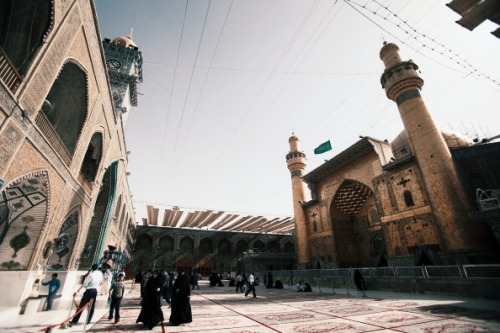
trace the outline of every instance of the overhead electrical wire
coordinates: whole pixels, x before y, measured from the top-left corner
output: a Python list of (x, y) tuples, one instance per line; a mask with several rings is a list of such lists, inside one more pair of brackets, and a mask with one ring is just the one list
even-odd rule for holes
[[(336, 8), (337, 0), (333, 4), (316, 27), (308, 39), (300, 50), (293, 59), (286, 72), (289, 73), (291, 69), (296, 63), (295, 69), (298, 69), (302, 64), (316, 45), (334, 19), (340, 11), (341, 7), (338, 8), (337, 12), (334, 13), (328, 22), (324, 27), (321, 33), (317, 34), (317, 32), (324, 23), (332, 11)], [(281, 82), (285, 79), (285, 76), (282, 76), (277, 84), (261, 107), (261, 114), (259, 118), (255, 123), (254, 128), (250, 131), (254, 132), (255, 128), (265, 114), (268, 109), (274, 104), (276, 100), (282, 92), (288, 85), (291, 81), (292, 76), (287, 74), (286, 78), (288, 78), (277, 93), (275, 93), (280, 86)], [(316, 39), (303, 56), (301, 60), (296, 64), (305, 49), (314, 36)], [(271, 97), (273, 99), (271, 102)]]
[[(189, 139), (193, 122), (198, 111), (198, 107), (205, 89), (208, 78), (210, 72), (220, 44), (231, 10), (233, 4), (233, 0), (230, 0), (230, 4), (223, 23), (222, 28), (219, 34), (217, 41), (216, 46), (213, 52), (208, 69), (203, 80), (203, 83), (195, 105), (193, 109), (192, 116), (189, 123), (187, 133), (185, 137), (187, 141)], [(184, 142), (182, 146), (181, 152), (185, 151), (184, 149), (186, 142)], [(196, 61), (192, 69), (194, 73), (196, 66)], [(178, 160), (182, 159), (182, 153), (178, 158)]]
[(351, 0), (342, 0), (355, 10), (387, 33), (395, 38), (402, 43), (426, 57), (432, 60), (434, 60), (423, 53), (418, 51), (414, 45), (404, 40), (395, 34), (392, 33), (380, 24), (369, 17), (366, 13), (370, 13), (397, 27), (400, 30), (406, 34), (414, 34), (413, 39), (415, 42), (420, 43), (420, 47), (424, 48), (447, 58), (466, 70), (469, 74), (481, 77), (498, 85), (500, 85), (500, 81), (486, 74), (479, 71), (480, 70), (443, 43), (439, 42), (437, 39), (422, 33), (409, 24), (407, 20), (402, 19), (398, 14), (390, 10), (388, 6), (384, 6), (376, 0), (371, 0), (371, 2), (377, 4), (380, 9), (386, 10), (390, 17), (394, 17), (398, 22), (394, 22), (386, 17), (382, 16), (378, 10), (371, 10), (367, 8), (367, 5), (362, 5), (355, 1)]
[[(299, 68), (302, 63), (306, 58), (312, 49), (316, 44), (328, 27), (338, 13), (338, 11), (332, 16), (320, 34), (318, 36), (317, 32), (324, 23), (337, 4), (338, 0), (330, 7), (330, 8), (326, 13), (323, 18), (313, 31), (311, 35), (303, 45), (300, 50), (293, 59), (292, 63), (288, 66), (288, 70), (283, 73), (290, 73), (289, 70), (297, 61), (299, 57), (303, 52), (314, 36), (317, 36), (317, 39), (309, 49), (309, 51), (303, 56), (301, 61), (294, 68)], [(249, 135), (252, 135), (255, 130), (255, 127), (260, 123), (262, 118), (265, 114), (271, 103), (270, 101), (273, 96), (273, 94), (277, 97), (281, 92), (290, 80), (292, 76), (287, 75), (288, 80), (281, 87), (280, 91), (275, 94), (276, 91), (282, 81), (284, 80), (285, 76), (282, 76), (277, 83), (262, 106), (258, 109), (262, 110), (253, 117), (255, 118), (259, 117), (256, 121), (252, 122), (255, 126), (249, 130)], [(257, 179), (261, 178), (261, 175), (257, 175), (253, 178)], [(279, 73), (276, 70), (274, 73), (275, 74)], [(249, 182), (249, 184), (253, 184), (255, 182)], [(267, 103), (269, 106), (265, 107)], [(266, 171), (262, 172), (265, 173)]]
[[(189, 80), (187, 91), (182, 109), (181, 118), (179, 122), (178, 129), (174, 144), (173, 151), (171, 157), (172, 164), (176, 155), (178, 142), (182, 128), (183, 121), (186, 110), (187, 103), (191, 90), (191, 86), (195, 70), (194, 68), (198, 60), (199, 55), (202, 41), (204, 36), (206, 25), (210, 11), (211, 5), (211, 0), (209, 0), (206, 11), (203, 25), (199, 40), (198, 41), (197, 49), (195, 57), (194, 64)], [(177, 171), (177, 167), (180, 159), (177, 157), (173, 170), (174, 179), (178, 179), (176, 176)]]
[[(274, 71), (278, 68), (282, 61), (285, 55), (288, 51), (293, 43), (297, 38), (300, 32), (303, 28), (306, 21), (307, 22), (315, 8), (316, 8), (318, 4), (318, 0), (313, 2), (310, 8), (304, 16), (301, 23), (287, 43), (287, 45), (272, 68), (272, 72), (268, 74), (266, 78), (259, 88), (253, 100), (250, 105), (244, 113), (237, 125), (237, 129), (244, 124), (247, 119), (247, 117), (256, 104), (259, 96), (261, 95), (265, 87), (268, 83), (274, 74)], [(200, 189), (209, 188), (205, 185), (209, 178), (216, 181), (212, 175), (215, 171), (217, 164), (221, 163), (221, 160), (224, 155), (231, 155), (226, 153), (232, 143), (235, 147), (239, 147), (239, 142), (232, 142), (234, 138), (235, 132), (233, 132), (223, 149), (220, 150), (218, 156), (214, 159), (207, 175), (203, 183), (198, 187), (198, 191), (195, 195), (199, 195)]]
[[(176, 63), (172, 80), (172, 88), (170, 92), (170, 96), (167, 109), (167, 113), (165, 117), (165, 123), (162, 142), (160, 153), (160, 160), (159, 169), (163, 168), (164, 156), (165, 156), (164, 152), (166, 137), (168, 132), (167, 129), (168, 121), (171, 110), (172, 101), (173, 93), (173, 88), (175, 85), (177, 71), (180, 55), (180, 50), (182, 43), (183, 38), (186, 19), (189, 0), (186, 0), (186, 4), (184, 12), (183, 21), (177, 50)], [(158, 194), (158, 187), (160, 187), (160, 182), (156, 183), (155, 193)]]
[[(194, 68), (199, 70), (216, 71), (242, 72), (251, 73), (262, 73), (266, 74), (271, 73), (287, 75), (293, 75), (316, 76), (367, 76), (380, 75), (380, 73), (370, 72), (317, 72), (295, 71), (277, 71), (273, 72), (269, 70), (248, 69), (240, 68), (230, 68), (207, 66), (195, 66)], [(177, 67), (193, 68), (193, 66), (168, 64), (156, 62), (144, 62), (144, 64), (164, 66), (172, 67), (176, 66)]]

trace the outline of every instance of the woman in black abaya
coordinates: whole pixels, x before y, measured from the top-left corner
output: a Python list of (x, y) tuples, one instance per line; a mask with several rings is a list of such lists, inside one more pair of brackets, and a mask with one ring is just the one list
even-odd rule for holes
[(161, 309), (161, 300), (160, 295), (161, 287), (161, 280), (158, 276), (158, 272), (154, 272), (152, 276), (145, 285), (141, 299), (141, 303), (142, 307), (139, 316), (136, 321), (137, 323), (142, 322), (146, 328), (151, 329), (159, 323), (164, 320), (163, 313)]
[(190, 285), (188, 277), (182, 270), (179, 275), (175, 281), (172, 288), (171, 309), (170, 323), (176, 326), (184, 323), (188, 323), (192, 322), (192, 315), (190, 303)]

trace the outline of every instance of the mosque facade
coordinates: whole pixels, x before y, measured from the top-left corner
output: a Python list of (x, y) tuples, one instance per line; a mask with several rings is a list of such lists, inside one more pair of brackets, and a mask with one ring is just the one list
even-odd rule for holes
[(437, 128), (420, 92), (424, 81), (418, 74), (418, 66), (410, 60), (402, 61), (396, 44), (385, 44), (379, 54), (386, 67), (380, 80), (388, 98), (395, 101), (405, 128), (392, 143), (365, 136), (345, 150), (305, 175), (306, 155), (300, 149), (300, 139), (294, 135), (289, 139), (290, 150), (286, 157), (288, 168), (291, 172), (296, 231), (297, 260), (300, 267), (319, 268), (475, 264), (499, 262), (500, 189), (500, 144), (488, 139), (475, 142)]
[(115, 253), (110, 259), (124, 259), (130, 256), (133, 231), (136, 226), (126, 171), (128, 158), (124, 135), (124, 126), (130, 107), (137, 103), (136, 85), (142, 80), (140, 51), (129, 36), (101, 42), (94, 1), (26, 0), (7, 0), (0, 4), (0, 235), (0, 279), (4, 296), (0, 302), (0, 306), (19, 306), (29, 297), (38, 295), (37, 281), (48, 277), (56, 270), (62, 283), (61, 291), (63, 298), (70, 298), (80, 276), (94, 263), (101, 263), (106, 251)]

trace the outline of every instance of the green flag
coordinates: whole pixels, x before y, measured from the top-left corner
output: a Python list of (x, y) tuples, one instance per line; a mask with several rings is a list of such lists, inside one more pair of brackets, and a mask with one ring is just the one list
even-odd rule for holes
[(315, 149), (314, 150), (314, 154), (321, 154), (328, 151), (332, 150), (331, 144), (329, 140), (320, 145)]

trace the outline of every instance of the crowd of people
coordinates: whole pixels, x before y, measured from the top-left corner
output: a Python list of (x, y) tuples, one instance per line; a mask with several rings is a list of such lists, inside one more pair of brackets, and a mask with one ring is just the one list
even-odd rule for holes
[(190, 293), (191, 289), (197, 286), (199, 287), (198, 282), (199, 278), (197, 274), (192, 274), (190, 278), (184, 271), (180, 271), (178, 274), (168, 273), (165, 269), (160, 272), (150, 270), (144, 274), (140, 272), (135, 275), (135, 283), (140, 286), (141, 300), (141, 310), (136, 322), (143, 323), (145, 328), (151, 329), (165, 320), (162, 309), (162, 301), (163, 299), (171, 310), (171, 314), (169, 319), (169, 323), (174, 326), (192, 322), (192, 316), (190, 302)]
[[(132, 288), (138, 284), (140, 291), (141, 311), (135, 323), (142, 323), (144, 327), (151, 330), (157, 325), (165, 321), (162, 306), (163, 300), (171, 311), (169, 321), (170, 325), (179, 325), (192, 322), (192, 315), (190, 302), (191, 290), (200, 289), (198, 282), (202, 276), (197, 273), (187, 274), (183, 271), (169, 273), (165, 270), (155, 271), (150, 269), (145, 272), (137, 272), (133, 281)], [(118, 323), (120, 319), (120, 310), (122, 298), (125, 293), (125, 272), (119, 272), (111, 273), (112, 266), (105, 263), (100, 268), (94, 264), (84, 277), (82, 285), (74, 294), (75, 298), (81, 289), (85, 289), (75, 315), (70, 324), (77, 324), (82, 313), (81, 308), (87, 306), (87, 324), (92, 320), (96, 298), (99, 291), (108, 295), (110, 307), (108, 319)], [(212, 273), (209, 278), (209, 286), (214, 287), (224, 286), (222, 278), (229, 279), (229, 286), (236, 287), (236, 292), (244, 293), (246, 298), (251, 292), (253, 297), (257, 297), (255, 287), (259, 282), (259, 277), (252, 272), (248, 276), (242, 271), (232, 275), (222, 276), (216, 273)], [(60, 282), (55, 272), (51, 280), (42, 284), (49, 287), (49, 295), (47, 301), (47, 309), (51, 308), (53, 299), (60, 286)], [(268, 288), (283, 289), (283, 283), (278, 279), (274, 280), (272, 275), (269, 271), (264, 277), (264, 285)], [(304, 286), (299, 283), (294, 287), (298, 292), (312, 292), (311, 286), (306, 282)]]
[[(174, 326), (192, 322), (192, 316), (190, 302), (190, 291), (196, 287), (199, 289), (198, 281), (200, 277), (197, 273), (187, 276), (183, 270), (177, 274), (169, 273), (165, 270), (155, 271), (149, 270), (144, 273), (138, 272), (133, 281), (139, 285), (140, 290), (141, 310), (135, 323), (142, 323), (146, 329), (152, 330), (157, 325), (165, 320), (162, 308), (163, 299), (171, 310), (169, 323)], [(108, 295), (109, 305), (109, 311), (108, 320), (114, 320), (117, 324), (120, 320), (120, 312), (121, 302), (125, 292), (125, 272), (111, 273), (111, 266), (104, 264), (100, 267), (95, 263), (83, 278), (82, 286), (72, 296), (77, 296), (81, 289), (85, 289), (75, 314), (70, 322), (70, 326), (77, 324), (83, 312), (82, 309), (87, 308), (87, 324), (91, 322), (93, 316), (96, 300), (99, 293)], [(41, 283), (49, 288), (49, 295), (46, 309), (51, 309), (53, 299), (60, 286), (60, 282), (57, 278), (57, 273), (53, 273), (51, 281)]]

